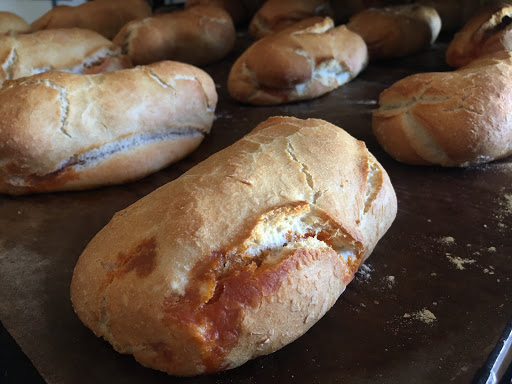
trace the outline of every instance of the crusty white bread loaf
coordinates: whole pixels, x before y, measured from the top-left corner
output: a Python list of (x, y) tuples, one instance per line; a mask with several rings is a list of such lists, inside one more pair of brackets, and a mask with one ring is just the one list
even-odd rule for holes
[(349, 81), (360, 73), (367, 65), (367, 48), (362, 38), (344, 26), (333, 28), (333, 21), (329, 18), (316, 17), (304, 20), (282, 31), (259, 40), (249, 47), (236, 61), (232, 67), (228, 79), (228, 91), (233, 98), (241, 102), (258, 105), (266, 105), (279, 104), (315, 98), (333, 90)]
[(264, 122), (242, 139), (197, 165), (181, 176), (117, 214), (90, 242), (76, 264), (71, 285), (71, 297), (75, 311), (86, 326), (110, 342), (118, 352), (132, 354), (141, 364), (176, 375), (191, 375), (215, 372), (236, 367), (255, 357), (275, 351), (302, 335), (331, 307), (393, 221), (396, 213), (396, 196), (386, 172), (364, 145), (339, 128), (322, 120), (273, 117)]
[(0, 35), (11, 35), (19, 33), (26, 33), (30, 30), (30, 26), (23, 18), (16, 14), (9, 12), (4, 11), (0, 11)]
[(93, 30), (101, 34), (109, 39), (113, 39), (122, 27), (130, 21), (151, 16), (152, 12), (151, 8), (146, 0), (97, 0), (86, 2), (77, 6), (60, 5), (53, 8), (31, 24), (31, 32), (45, 29), (68, 28), (74, 27)]
[(217, 6), (227, 11), (230, 15), (235, 25), (241, 25), (248, 22), (265, 1), (266, 0), (186, 0), (184, 7), (187, 8), (199, 5), (210, 5)]
[(424, 73), (406, 77), (381, 93), (379, 100), (380, 108), (373, 113), (373, 131), (379, 142), (388, 153), (397, 160), (408, 164), (429, 165), (434, 164), (453, 167), (465, 167), (489, 162), (512, 154), (512, 122), (510, 118), (512, 107), (512, 95), (509, 88), (509, 83), (512, 79), (512, 54), (503, 50), (497, 54), (483, 57), (455, 71), (442, 73)]
[(51, 70), (56, 70), (80, 74), (91, 74), (128, 68), (132, 66), (129, 57), (121, 54), (121, 49), (103, 36), (94, 31), (75, 28), (65, 29), (44, 30), (32, 33), (13, 36), (0, 36), (0, 85), (6, 80), (10, 80), (32, 75)]
[(316, 16), (330, 16), (329, 0), (267, 0), (252, 18), (249, 27), (249, 32), (253, 37), (258, 39), (284, 29), (299, 21)]
[(383, 7), (397, 5), (412, 2), (407, 0), (331, 0), (329, 1), (333, 16), (332, 16), (337, 24), (342, 23), (347, 23), (350, 17), (356, 14), (369, 8), (378, 7)]
[(447, 48), (446, 55), (446, 62), (453, 67), (460, 67), (466, 65), (476, 58), (484, 55), (503, 50), (512, 50), (512, 5), (510, 4), (501, 4), (487, 7), (481, 10), (472, 17), (459, 32), (457, 32)]
[(479, 9), (486, 5), (501, 0), (415, 0), (416, 3), (423, 5), (430, 6), (436, 9), (436, 10), (440, 16), (442, 23), (442, 31), (448, 31), (452, 32), (460, 29)]
[(432, 44), (437, 38), (441, 29), (441, 19), (434, 8), (415, 4), (409, 4), (378, 8), (370, 8), (354, 15), (347, 24), (347, 28), (362, 36), (368, 48), (370, 60), (399, 57), (418, 52)]
[(124, 53), (128, 55), (134, 64), (147, 64), (162, 60), (173, 60), (201, 66), (220, 60), (232, 50), (236, 39), (236, 31), (230, 16), (224, 9), (215, 6), (200, 5), (193, 7), (130, 22), (124, 26), (113, 41), (122, 47)]
[(158, 170), (182, 158), (197, 147), (212, 125), (217, 98), (214, 82), (204, 71), (186, 64), (174, 62), (161, 62), (149, 66), (91, 75), (80, 75), (53, 71), (5, 82), (0, 92), (0, 193), (16, 194), (90, 188), (135, 180)]

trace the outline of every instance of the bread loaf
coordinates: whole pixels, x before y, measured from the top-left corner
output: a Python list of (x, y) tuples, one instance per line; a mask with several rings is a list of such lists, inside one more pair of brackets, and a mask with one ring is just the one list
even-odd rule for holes
[(21, 17), (16, 14), (10, 12), (0, 11), (0, 35), (11, 35), (19, 33), (25, 33), (29, 31), (30, 25)]
[(126, 24), (115, 38), (113, 42), (123, 47), (123, 53), (127, 54), (135, 64), (147, 64), (162, 60), (172, 60), (185, 62), (190, 64), (202, 66), (221, 59), (231, 51), (234, 45), (236, 37), (235, 27), (228, 13), (219, 7), (198, 5), (187, 9), (159, 15), (153, 17), (135, 21)]
[(186, 0), (184, 7), (187, 8), (199, 5), (213, 5), (221, 8), (227, 11), (230, 15), (235, 25), (241, 25), (248, 22), (265, 1), (266, 0)]
[(0, 36), (0, 85), (6, 80), (10, 80), (32, 75), (51, 70), (56, 70), (80, 74), (90, 74), (115, 70), (132, 67), (128, 56), (121, 54), (121, 49), (103, 36), (91, 30), (72, 28), (39, 31), (34, 33), (11, 36)]
[(252, 45), (235, 61), (228, 78), (228, 91), (233, 98), (241, 102), (258, 105), (271, 105), (315, 98), (333, 90), (349, 81), (360, 73), (367, 65), (367, 48), (362, 38), (344, 26), (333, 28), (333, 19), (317, 17), (304, 20), (278, 33), (265, 37)]
[(415, 0), (416, 3), (428, 6), (435, 8), (441, 18), (442, 24), (442, 31), (447, 31), (451, 32), (459, 30), (480, 8), (491, 3), (501, 1), (499, 0)]
[(93, 30), (112, 40), (123, 26), (129, 21), (151, 16), (152, 12), (151, 8), (146, 0), (97, 0), (86, 2), (77, 6), (60, 5), (53, 8), (31, 24), (31, 32), (45, 29), (68, 28), (74, 27)]
[(79, 75), (53, 71), (5, 82), (0, 92), (0, 193), (17, 194), (90, 188), (135, 180), (156, 171), (185, 156), (197, 147), (212, 125), (217, 98), (213, 80), (202, 70), (185, 64), (173, 62), (161, 62), (149, 66), (91, 75)]
[(370, 60), (405, 56), (420, 51), (433, 43), (437, 38), (441, 29), (441, 19), (434, 8), (413, 4), (408, 5), (400, 5), (383, 8), (370, 8), (353, 16), (347, 25), (348, 29), (361, 35), (367, 45)]
[(235, 144), (215, 154), (176, 179), (120, 212), (94, 237), (80, 257), (75, 268), (71, 285), (71, 298), (76, 312), (85, 325), (110, 342), (118, 352), (132, 354), (143, 365), (173, 374), (186, 376), (219, 371), (236, 367), (255, 357), (275, 351), (305, 333), (333, 304), (391, 224), (396, 214), (396, 197), (386, 172), (366, 149), (364, 143), (356, 140), (341, 129), (322, 120), (275, 117), (267, 120)]
[(252, 18), (249, 27), (249, 31), (252, 36), (258, 39), (271, 34), (282, 30), (290, 26), (299, 21), (316, 16), (330, 16), (329, 0), (267, 0)]
[(512, 123), (509, 115), (512, 108), (512, 95), (507, 85), (512, 79), (512, 53), (503, 51), (495, 55), (485, 56), (453, 72), (416, 74), (401, 80), (380, 94), (379, 100), (380, 108), (373, 113), (373, 130), (379, 142), (390, 155), (399, 161), (410, 164), (427, 165), (433, 164), (452, 167), (465, 167), (489, 162), (512, 154)]
[[(331, 0), (329, 1), (333, 16), (336, 24), (347, 23), (352, 16), (369, 8), (378, 8), (409, 3), (414, 0)], [(448, 1), (450, 0), (443, 0)]]
[(487, 54), (504, 50), (512, 50), (512, 5), (508, 4), (502, 4), (487, 7), (476, 13), (454, 37), (447, 48), (446, 55), (446, 60), (449, 65), (455, 67), (460, 67), (466, 65), (476, 58)]

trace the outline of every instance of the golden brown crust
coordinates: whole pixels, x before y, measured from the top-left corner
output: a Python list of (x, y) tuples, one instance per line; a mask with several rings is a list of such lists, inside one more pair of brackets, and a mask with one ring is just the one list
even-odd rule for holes
[(131, 353), (144, 365), (176, 375), (191, 375), (233, 368), (254, 357), (272, 352), (306, 332), (332, 305), (391, 224), (396, 214), (396, 197), (386, 172), (364, 146), (341, 129), (321, 120), (274, 117), (260, 124), (255, 130), (233, 145), (215, 154), (180, 177), (115, 215), (111, 222), (91, 241), (77, 262), (71, 286), (71, 296), (76, 313), (96, 335), (104, 337), (120, 352)]
[(436, 40), (441, 28), (441, 19), (434, 8), (413, 4), (408, 5), (401, 5), (383, 8), (371, 8), (354, 15), (347, 24), (347, 28), (361, 35), (368, 47), (370, 60), (405, 56), (419, 51), (427, 47)]
[(333, 28), (332, 18), (317, 17), (304, 20), (278, 33), (265, 37), (252, 45), (235, 61), (228, 78), (228, 91), (233, 98), (241, 102), (258, 105), (278, 104), (315, 98), (333, 90), (349, 81), (356, 76), (365, 68), (367, 61), (367, 48), (361, 37), (350, 31), (344, 26)]
[(147, 64), (162, 60), (174, 60), (200, 66), (208, 64), (221, 59), (231, 51), (235, 43), (236, 33), (232, 20), (228, 13), (219, 7), (198, 5), (181, 11), (177, 11), (131, 22), (125, 25), (115, 38), (113, 42), (123, 47), (123, 52), (127, 54), (136, 65)]
[(101, 34), (109, 39), (113, 39), (122, 27), (130, 21), (151, 16), (152, 12), (151, 8), (146, 0), (95, 0), (76, 6), (59, 5), (53, 8), (31, 24), (31, 32), (45, 29), (68, 28), (80, 28), (93, 30)]
[(459, 30), (471, 17), (485, 5), (498, 2), (500, 0), (416, 0), (417, 3), (435, 8), (441, 18), (442, 24), (442, 31), (449, 31), (451, 32)]
[(512, 107), (512, 99), (508, 90), (508, 82), (512, 77), (512, 54), (503, 51), (495, 55), (486, 56), (474, 61), (469, 65), (452, 72), (417, 74), (401, 80), (380, 94), (380, 108), (373, 113), (373, 130), (379, 142), (388, 153), (399, 161), (412, 164), (433, 164), (462, 167), (480, 164), (508, 156), (512, 153), (512, 127), (509, 117), (509, 112)]
[(19, 33), (26, 33), (30, 30), (30, 26), (23, 18), (16, 14), (10, 12), (0, 11), (0, 35), (11, 35)]
[(103, 36), (93, 31), (75, 28), (38, 31), (33, 33), (14, 36), (0, 36), (0, 85), (6, 80), (11, 80), (51, 70), (58, 70), (80, 74), (96, 73), (132, 67), (129, 57), (121, 54), (121, 49)]
[(130, 181), (144, 176), (181, 158), (197, 147), (212, 125), (217, 98), (213, 81), (205, 72), (189, 65), (175, 62), (161, 62), (148, 66), (93, 75), (77, 75), (61, 72), (50, 72), (6, 82), (0, 90), (0, 130), (1, 134), (0, 155), (0, 192), (15, 194), (88, 188)]
[(187, 0), (185, 3), (185, 8), (188, 8), (199, 5), (210, 5), (220, 7), (229, 13), (235, 25), (239, 25), (247, 23), (252, 18), (254, 14), (266, 0), (243, 0), (245, 1), (237, 0)]
[[(402, 4), (407, 3), (412, 1), (398, 0), (330, 0), (330, 5), (332, 10), (334, 21), (335, 19), (336, 24), (343, 23), (347, 23), (350, 17), (356, 14), (369, 8), (378, 8)], [(448, 1), (450, 0), (443, 0)]]
[(508, 4), (500, 4), (498, 5), (490, 6), (483, 9), (473, 16), (455, 36), (448, 46), (446, 53), (446, 62), (453, 67), (460, 67), (468, 64), (473, 60), (481, 56), (503, 50), (512, 50), (512, 5)]
[(258, 39), (280, 31), (290, 26), (299, 21), (316, 16), (330, 16), (329, 2), (326, 0), (268, 0), (263, 5), (256, 13), (251, 20), (249, 27), (249, 32), (253, 37)]

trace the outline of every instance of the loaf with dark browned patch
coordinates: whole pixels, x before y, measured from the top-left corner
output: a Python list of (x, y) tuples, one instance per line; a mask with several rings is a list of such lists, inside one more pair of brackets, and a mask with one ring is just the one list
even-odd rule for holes
[(130, 21), (151, 16), (152, 10), (149, 4), (146, 0), (94, 0), (77, 6), (59, 5), (53, 8), (32, 23), (30, 28), (32, 32), (45, 29), (68, 28), (80, 28), (93, 30), (101, 34), (109, 39), (113, 39), (122, 27)]
[(396, 196), (387, 174), (361, 141), (356, 140), (343, 130), (322, 120), (273, 117), (262, 123), (246, 136), (231, 146), (213, 155), (181, 176), (115, 215), (111, 222), (94, 237), (78, 260), (71, 284), (71, 298), (76, 312), (85, 325), (110, 342), (118, 352), (132, 354), (141, 364), (176, 375), (192, 375), (215, 372), (236, 367), (255, 357), (273, 352), (301, 336), (327, 312), (392, 223), (396, 213)]
[(452, 167), (465, 167), (485, 163), (508, 156), (512, 154), (512, 123), (510, 119), (510, 110), (512, 110), (512, 95), (508, 87), (509, 82), (512, 78), (512, 53), (504, 51), (472, 61), (470, 64), (455, 71), (434, 73), (421, 73), (404, 78), (381, 93), (379, 100), (380, 107), (373, 113), (373, 131), (378, 141), (389, 154), (397, 160), (405, 163), (421, 165), (438, 165)]
[(174, 60), (200, 66), (206, 65), (219, 60), (226, 56), (233, 48), (236, 38), (236, 31), (230, 16), (226, 11), (216, 6), (199, 5), (194, 7), (162, 14), (140, 20), (133, 21), (125, 25), (114, 39), (114, 43), (122, 47), (123, 53), (127, 54), (135, 65), (148, 64), (162, 60)]
[(249, 47), (236, 61), (230, 71), (227, 84), (229, 93), (234, 99), (244, 103), (259, 105), (273, 105), (315, 98), (332, 91), (356, 77), (366, 66), (368, 59), (367, 46), (358, 34), (350, 31), (343, 25), (335, 28), (332, 19), (328, 17), (315, 17), (301, 21), (282, 31), (268, 36), (259, 40)]
[(405, 56), (417, 52), (430, 46), (437, 38), (441, 29), (441, 19), (434, 8), (415, 4), (407, 4), (380, 8), (370, 8), (354, 15), (347, 24), (347, 28), (362, 36), (368, 48), (370, 60), (398, 57)]
[(166, 61), (148, 66), (90, 75), (80, 75), (53, 71), (5, 82), (0, 92), (0, 193), (16, 194), (90, 188), (135, 180), (158, 170), (182, 158), (198, 146), (212, 125), (217, 99), (215, 86), (210, 76), (200, 69), (186, 64)]
[(32, 33), (13, 36), (0, 36), (0, 85), (6, 80), (11, 80), (53, 70), (82, 74), (90, 74), (127, 68), (132, 66), (128, 56), (121, 54), (121, 49), (103, 36), (91, 30), (75, 28), (59, 29), (45, 30)]

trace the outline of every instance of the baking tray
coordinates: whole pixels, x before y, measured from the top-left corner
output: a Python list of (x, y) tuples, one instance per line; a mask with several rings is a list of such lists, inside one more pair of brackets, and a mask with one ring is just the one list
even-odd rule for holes
[[(216, 81), (219, 100), (212, 132), (196, 152), (178, 163), (135, 183), (81, 192), (55, 193), (22, 197), (0, 196), (0, 320), (47, 383), (338, 383), (469, 382), (483, 378), (487, 362), (498, 344), (512, 312), (511, 292), (512, 250), (512, 160), (508, 159), (469, 169), (407, 166), (394, 161), (381, 149), (371, 133), (371, 115), (381, 91), (404, 76), (417, 72), (450, 70), (444, 63), (444, 53), (449, 36), (426, 51), (408, 58), (372, 63), (357, 79), (325, 96), (311, 101), (274, 107), (256, 107), (240, 105), (228, 97), (226, 81), (232, 63), (249, 43), (248, 35), (240, 33), (233, 53), (223, 61), (205, 68)], [(273, 115), (322, 118), (343, 128), (366, 144), (388, 172), (398, 196), (398, 212), (395, 222), (333, 308), (301, 338), (273, 354), (253, 360), (238, 368), (218, 374), (191, 378), (178, 378), (140, 366), (131, 356), (121, 355), (83, 326), (73, 311), (69, 296), (69, 287), (75, 262), (90, 239), (119, 211), (160, 186), (174, 179), (206, 157), (236, 141), (262, 121)]]

